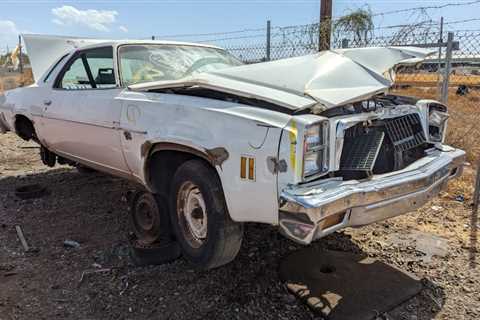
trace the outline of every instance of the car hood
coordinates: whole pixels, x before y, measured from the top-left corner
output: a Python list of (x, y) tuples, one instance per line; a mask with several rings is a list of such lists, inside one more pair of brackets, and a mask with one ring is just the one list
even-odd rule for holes
[(414, 64), (420, 62), (435, 51), (416, 47), (374, 47), (370, 48), (344, 49), (325, 51), (310, 55), (223, 69), (215, 72), (205, 73), (199, 73), (179, 80), (150, 82), (133, 85), (128, 88), (135, 90), (151, 90), (195, 86), (270, 102), (295, 110), (315, 105), (319, 105), (325, 109), (364, 99), (377, 94), (386, 92), (393, 83), (395, 67), (400, 64)]

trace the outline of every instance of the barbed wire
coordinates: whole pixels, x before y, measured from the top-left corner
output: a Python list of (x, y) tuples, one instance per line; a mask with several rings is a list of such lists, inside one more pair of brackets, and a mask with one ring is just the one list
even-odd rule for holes
[(264, 27), (262, 28), (254, 28), (237, 30), (224, 32), (203, 33), (193, 34), (185, 34), (169, 35), (159, 36), (159, 38), (180, 38), (184, 37), (201, 36), (199, 37), (206, 36), (221, 36), (231, 34), (243, 33), (248, 32), (252, 32), (261, 31), (267, 29)]
[(464, 23), (472, 22), (476, 21), (480, 21), (480, 18), (469, 18), (471, 19), (466, 19), (462, 20), (452, 21), (444, 22), (444, 25), (448, 25)]
[(418, 12), (437, 9), (443, 9), (449, 7), (455, 7), (466, 6), (476, 4), (480, 4), (480, 0), (474, 0), (476, 1), (463, 2), (449, 3), (441, 5), (422, 6), (404, 9), (393, 10), (379, 13), (373, 13), (372, 15), (373, 17), (380, 16), (409, 12), (418, 11)]
[[(419, 13), (417, 20), (422, 17), (428, 16), (427, 11), (430, 10), (438, 10), (451, 7), (455, 7), (468, 6), (476, 4), (480, 4), (480, 0), (473, 0), (475, 1), (449, 3), (440, 5), (421, 6), (410, 8), (394, 10), (382, 12), (372, 13), (371, 17), (377, 17), (389, 15), (413, 12)], [(237, 30), (219, 32), (203, 33), (177, 34), (154, 36), (152, 37), (165, 39), (174, 38), (191, 38), (212, 37), (216, 36), (227, 39), (231, 39), (226, 35), (263, 31), (267, 29), (266, 27), (259, 27), (257, 28), (249, 28)], [(271, 30), (279, 29), (284, 30), (290, 28), (303, 28), (314, 25), (318, 27), (318, 23), (309, 23), (311, 24), (296, 25), (292, 25), (280, 27), (276, 26), (272, 27)], [(445, 25), (471, 22), (476, 21), (480, 21), (480, 18), (469, 19), (447, 22), (444, 23)], [(377, 30), (394, 28), (394, 26), (382, 26), (375, 28)], [(332, 22), (338, 21), (342, 17), (332, 18)], [(431, 21), (433, 26), (433, 19), (426, 19)], [(210, 40), (201, 40), (205, 42)]]

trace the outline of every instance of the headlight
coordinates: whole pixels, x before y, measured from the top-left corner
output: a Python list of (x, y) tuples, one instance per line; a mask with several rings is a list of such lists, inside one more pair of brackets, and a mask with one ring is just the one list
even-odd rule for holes
[(429, 140), (433, 142), (442, 142), (444, 138), (446, 129), (446, 123), (449, 116), (447, 112), (447, 108), (443, 105), (435, 103), (436, 104), (430, 104), (428, 110), (428, 122)]
[(328, 130), (328, 121), (323, 121), (311, 125), (306, 128), (304, 139), (303, 175), (304, 178), (308, 178), (328, 171)]

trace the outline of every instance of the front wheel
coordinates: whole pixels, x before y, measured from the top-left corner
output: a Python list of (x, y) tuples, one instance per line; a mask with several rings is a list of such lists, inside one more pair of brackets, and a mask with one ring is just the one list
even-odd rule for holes
[(190, 160), (181, 165), (178, 169), (173, 179), (170, 201), (171, 207), (171, 220), (176, 238), (182, 249), (184, 257), (194, 265), (202, 269), (211, 269), (228, 263), (234, 259), (241, 246), (243, 235), (243, 224), (231, 220), (225, 202), (219, 179), (214, 170), (202, 161), (198, 160)]

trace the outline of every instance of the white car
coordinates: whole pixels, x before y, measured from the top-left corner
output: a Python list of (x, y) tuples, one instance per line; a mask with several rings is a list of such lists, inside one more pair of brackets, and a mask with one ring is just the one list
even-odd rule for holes
[[(277, 225), (282, 234), (299, 243), (308, 244), (339, 229), (365, 225), (414, 210), (438, 194), (448, 180), (462, 174), (465, 152), (443, 144), (448, 116), (447, 107), (438, 102), (388, 94), (397, 64), (418, 63), (429, 54), (425, 49), (393, 47), (333, 50), (306, 56), (249, 65), (244, 65), (221, 48), (197, 44), (142, 40), (115, 41), (24, 35), (36, 82), (31, 86), (8, 91), (0, 99), (0, 131), (15, 131), (23, 139), (32, 139), (40, 144), (43, 162), (51, 166), (58, 162), (91, 168), (138, 182), (151, 192), (168, 199), (172, 228), (186, 258), (196, 265), (205, 268), (220, 266), (232, 260), (241, 246), (244, 221)], [(141, 226), (146, 236), (156, 238), (159, 232), (154, 217), (146, 217)]]

